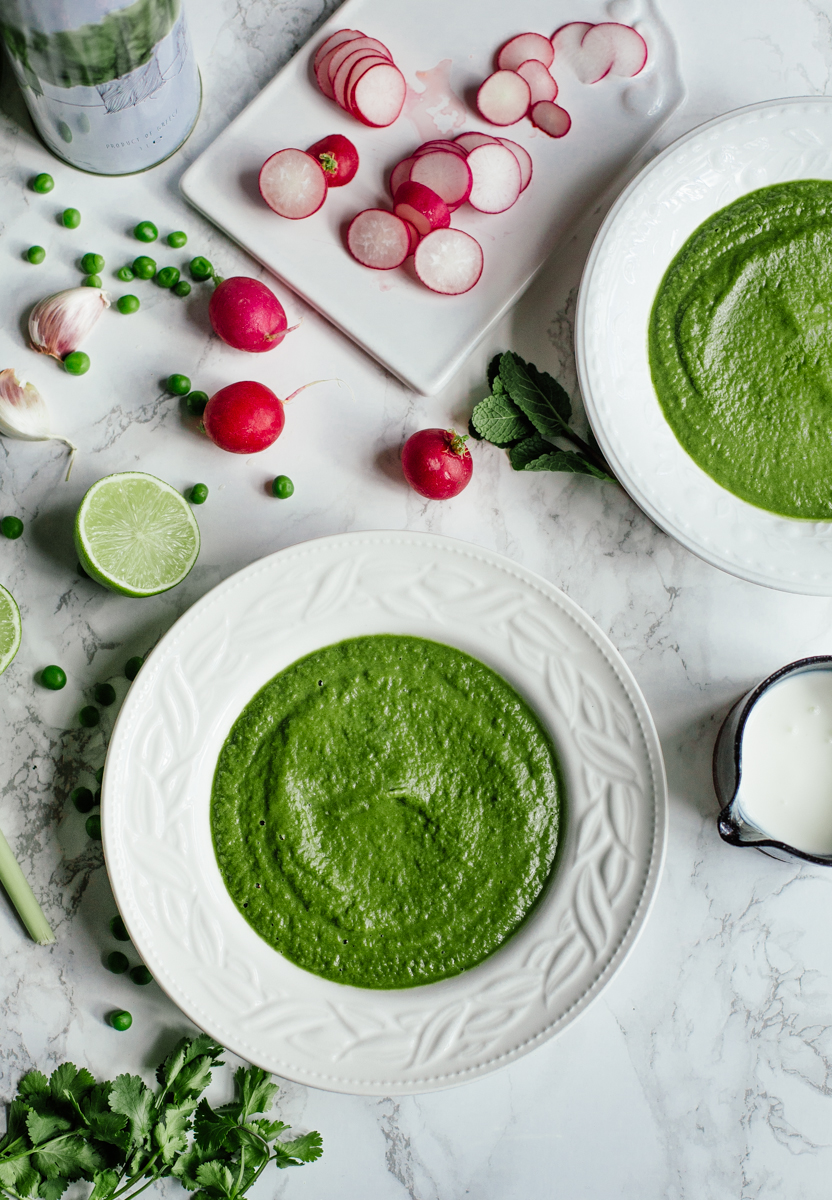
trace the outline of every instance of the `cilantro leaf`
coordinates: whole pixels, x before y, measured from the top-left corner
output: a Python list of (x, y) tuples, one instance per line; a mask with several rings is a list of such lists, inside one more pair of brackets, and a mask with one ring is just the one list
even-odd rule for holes
[(280, 1168), (316, 1161), (323, 1154), (322, 1136), (315, 1130), (289, 1141), (275, 1143), (274, 1149), (276, 1153), (275, 1164)]
[(471, 423), (481, 437), (498, 446), (504, 447), (522, 438), (529, 436), (533, 431), (533, 426), (527, 417), (506, 394), (499, 395), (495, 394), (487, 397), (476, 405), (471, 416)]
[(94, 1178), (94, 1186), (87, 1200), (107, 1200), (116, 1190), (122, 1178), (119, 1171), (112, 1169), (106, 1169), (95, 1173)]
[(148, 1141), (152, 1124), (152, 1119), (155, 1103), (153, 1094), (140, 1077), (121, 1074), (113, 1083), (109, 1096), (110, 1109), (115, 1113), (124, 1115), (127, 1119), (131, 1141), (143, 1147)]
[(193, 1039), (185, 1038), (181, 1039), (157, 1070), (157, 1081), (168, 1090), (173, 1087), (184, 1067), (195, 1060), (205, 1057), (211, 1060), (210, 1066), (219, 1065), (219, 1058), (224, 1052), (223, 1048), (207, 1035), (202, 1034)]
[(27, 1137), (26, 1118), (30, 1108), (16, 1097), (9, 1106), (6, 1132), (0, 1142), (0, 1155), (18, 1153), (28, 1145)]
[(32, 1153), (32, 1160), (36, 1168), (49, 1179), (61, 1176), (71, 1180), (81, 1177), (90, 1178), (104, 1164), (101, 1156), (91, 1143), (79, 1136), (67, 1136), (43, 1145)]
[(254, 1129), (265, 1141), (269, 1142), (275, 1140), (278, 1135), (291, 1127), (280, 1121), (270, 1121), (262, 1118), (250, 1121), (250, 1127)]
[(187, 1135), (195, 1105), (191, 1100), (178, 1105), (169, 1104), (164, 1107), (161, 1118), (153, 1127), (152, 1138), (155, 1145), (161, 1152), (162, 1160), (170, 1166), (176, 1155), (187, 1148)]
[(187, 1190), (191, 1191), (196, 1190), (200, 1186), (195, 1174), (199, 1166), (215, 1154), (215, 1150), (207, 1151), (198, 1141), (194, 1141), (188, 1150), (180, 1155), (172, 1167), (172, 1173)]
[(109, 1082), (96, 1086), (84, 1099), (81, 1106), (81, 1113), (93, 1137), (99, 1140), (125, 1149), (129, 1143), (129, 1136), (126, 1131), (127, 1119), (124, 1114), (111, 1112), (109, 1105), (109, 1095), (113, 1085)]
[(248, 1068), (239, 1067), (235, 1073), (235, 1083), (239, 1092), (241, 1114), (245, 1119), (258, 1113), (265, 1113), (271, 1108), (279, 1087), (271, 1082), (269, 1073), (257, 1067), (252, 1066)]
[(511, 399), (527, 416), (539, 433), (548, 438), (563, 436), (573, 437), (567, 425), (571, 417), (571, 403), (567, 394), (560, 384), (546, 372), (541, 372), (512, 352), (507, 352), (500, 358), (500, 377)]
[(34, 1096), (42, 1094), (47, 1094), (49, 1091), (49, 1083), (46, 1076), (42, 1072), (33, 1070), (23, 1077), (18, 1084), (18, 1094), (21, 1096)]
[(68, 1186), (69, 1179), (58, 1176), (52, 1179), (43, 1179), (38, 1189), (38, 1196), (43, 1200), (59, 1200)]
[(72, 1063), (64, 1063), (53, 1072), (49, 1081), (50, 1091), (53, 1098), (57, 1100), (78, 1101), (91, 1090), (95, 1083), (94, 1077), (85, 1069), (78, 1070)]
[(196, 1175), (199, 1183), (211, 1196), (230, 1197), (234, 1194), (234, 1178), (228, 1166), (217, 1160), (212, 1160), (201, 1164), (197, 1169)]
[(228, 1105), (229, 1109), (233, 1108), (233, 1114), (224, 1110), (216, 1113), (206, 1101), (202, 1100), (197, 1108), (194, 1124), (195, 1136), (200, 1146), (211, 1154), (216, 1154), (229, 1140), (233, 1132), (237, 1127), (236, 1118), (239, 1111), (239, 1105)]
[(16, 1189), (18, 1180), (24, 1178), (27, 1171), (31, 1169), (27, 1158), (23, 1158), (4, 1162), (0, 1162), (0, 1187), (11, 1189)]
[(15, 1186), (16, 1192), (21, 1196), (26, 1197), (33, 1194), (37, 1189), (41, 1181), (41, 1175), (27, 1163), (25, 1163), (22, 1171), (18, 1176)]
[(55, 1113), (39, 1113), (31, 1109), (26, 1116), (26, 1126), (33, 1145), (37, 1146), (60, 1133), (64, 1133), (72, 1128), (72, 1122), (62, 1115)]

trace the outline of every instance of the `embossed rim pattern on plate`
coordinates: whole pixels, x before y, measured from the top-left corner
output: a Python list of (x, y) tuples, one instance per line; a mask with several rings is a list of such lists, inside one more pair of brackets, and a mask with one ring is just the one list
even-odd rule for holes
[[(647, 916), (658, 883), (666, 839), (666, 787), (660, 746), (647, 706), (630, 672), (609, 640), (577, 605), (545, 580), (496, 554), (450, 538), (405, 532), (341, 534), (294, 546), (256, 562), (217, 586), (178, 620), (153, 651), (132, 686), (113, 731), (103, 781), (103, 847), (115, 897), (136, 948), (163, 989), (194, 1022), (240, 1056), (278, 1074), (312, 1086), (365, 1095), (420, 1093), (467, 1081), (518, 1058), (562, 1029), (595, 998), (627, 956)], [(316, 647), (368, 632), (405, 632), (456, 645), (501, 672), (535, 708), (557, 744), (567, 788), (566, 827), (557, 871), (530, 919), (504, 947), (473, 970), (426, 987), (385, 992), (344, 987), (310, 975), (275, 953), (244, 921), (225, 890), (213, 853), (208, 810), (215, 759), (233, 721), (252, 695), (282, 667)]]
[(798, 594), (832, 595), (832, 522), (800, 521), (781, 517), (746, 503), (722, 488), (686, 455), (664, 418), (651, 382), (647, 352), (647, 325), (656, 290), (672, 258), (690, 234), (712, 214), (755, 188), (799, 178), (832, 178), (832, 97), (797, 97), (756, 104), (725, 114), (685, 134), (649, 163), (620, 195), (598, 232), (585, 267), (578, 298), (575, 341), (579, 381), (591, 425), (620, 482), (657, 525), (705, 561), (745, 580)]

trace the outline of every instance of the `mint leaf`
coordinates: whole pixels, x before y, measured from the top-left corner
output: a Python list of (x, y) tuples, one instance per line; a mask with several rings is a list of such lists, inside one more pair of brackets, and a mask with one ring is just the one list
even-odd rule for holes
[(487, 379), (489, 388), (494, 391), (495, 382), (499, 377), (501, 354), (497, 353), (492, 358), (487, 369)]
[(529, 420), (506, 394), (488, 396), (476, 405), (471, 416), (471, 422), (480, 437), (498, 446), (504, 447), (522, 438), (529, 436), (533, 431), (533, 426)]
[(529, 419), (540, 434), (549, 438), (574, 436), (568, 428), (571, 412), (571, 403), (567, 394), (560, 384), (546, 372), (541, 372), (512, 352), (507, 352), (500, 358), (500, 377), (510, 397)]
[(275, 1163), (280, 1168), (316, 1161), (323, 1153), (322, 1139), (320, 1133), (312, 1131), (293, 1140), (275, 1143), (274, 1149), (276, 1154)]
[(535, 433), (511, 448), (509, 455), (510, 461), (514, 470), (524, 470), (527, 465), (553, 449), (552, 443)]
[(588, 475), (599, 479), (615, 482), (613, 477), (596, 466), (582, 455), (569, 451), (562, 451), (555, 448), (535, 460), (526, 463), (522, 469), (538, 471), (543, 470), (565, 472)]
[(46, 1113), (42, 1114), (31, 1110), (26, 1117), (26, 1124), (29, 1135), (33, 1144), (37, 1145), (44, 1142), (60, 1133), (65, 1133), (72, 1128), (72, 1122), (62, 1115)]
[(149, 1137), (154, 1107), (154, 1097), (140, 1077), (124, 1074), (117, 1077), (112, 1086), (109, 1096), (109, 1104), (112, 1112), (124, 1115), (127, 1119), (131, 1141), (141, 1146), (146, 1146)]

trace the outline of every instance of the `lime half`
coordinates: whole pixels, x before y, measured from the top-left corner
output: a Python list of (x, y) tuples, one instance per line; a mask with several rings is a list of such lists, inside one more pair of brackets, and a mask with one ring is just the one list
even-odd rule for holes
[(88, 490), (78, 510), (75, 523), (75, 544), (80, 562), (89, 575), (106, 587), (121, 594), (137, 597), (154, 595), (170, 589), (182, 581), (194, 567), (200, 548), (200, 533), (190, 506), (181, 494), (165, 482), (142, 472), (125, 472), (104, 477)]
[(22, 630), (20, 612), (12, 594), (0, 585), (0, 675), (10, 665), (18, 650), (21, 642)]

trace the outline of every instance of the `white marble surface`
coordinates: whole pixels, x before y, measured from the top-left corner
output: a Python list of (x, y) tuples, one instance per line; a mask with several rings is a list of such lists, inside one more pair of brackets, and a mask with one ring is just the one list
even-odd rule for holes
[[(153, 985), (142, 991), (103, 970), (112, 903), (98, 845), (89, 842), (66, 794), (102, 763), (112, 709), (96, 732), (80, 731), (75, 715), (96, 682), (111, 679), (123, 696), (122, 663), (148, 648), (182, 610), (217, 580), (272, 549), (327, 532), (378, 527), (437, 530), (492, 547), (543, 573), (585, 607), (624, 653), (653, 708), (665, 751), (672, 795), (667, 866), (652, 918), (626, 966), (585, 1016), (554, 1041), (503, 1071), (455, 1091), (397, 1101), (357, 1099), (286, 1085), (285, 1119), (322, 1130), (327, 1151), (319, 1164), (264, 1181), (259, 1195), (492, 1200), (696, 1198), (827, 1197), (832, 1159), (832, 957), (826, 924), (832, 875), (724, 847), (716, 835), (709, 762), (716, 728), (733, 700), (752, 683), (791, 658), (831, 649), (832, 601), (783, 595), (734, 580), (700, 562), (655, 529), (620, 491), (588, 480), (512, 474), (502, 452), (477, 446), (474, 482), (455, 503), (427, 505), (405, 489), (395, 467), (402, 437), (423, 425), (466, 421), (490, 352), (509, 345), (574, 386), (570, 324), (586, 239), (578, 239), (559, 256), (444, 394), (429, 401), (410, 395), (311, 313), (287, 344), (255, 365), (210, 339), (203, 291), (184, 303), (143, 284), (143, 312), (127, 319), (110, 312), (88, 344), (94, 368), (77, 380), (26, 350), (19, 319), (33, 299), (77, 280), (74, 257), (92, 248), (116, 264), (137, 252), (125, 231), (146, 216), (164, 228), (180, 228), (226, 273), (257, 273), (250, 261), (185, 207), (176, 188), (182, 170), (333, 8), (306, 0), (204, 0), (190, 9), (207, 95), (198, 130), (181, 153), (149, 175), (123, 180), (92, 179), (52, 161), (35, 139), (7, 82), (0, 112), (0, 365), (29, 371), (51, 403), (56, 425), (81, 446), (73, 480), (65, 485), (60, 448), (0, 441), (0, 515), (17, 512), (27, 524), (23, 539), (0, 543), (0, 577), (21, 603), (25, 633), (20, 655), (0, 681), (0, 819), (59, 934), (52, 950), (33, 947), (4, 902), (0, 904), (0, 1096), (7, 1098), (22, 1070), (71, 1058), (98, 1071), (145, 1070), (188, 1023)], [(665, 0), (664, 10), (679, 42), (690, 97), (665, 131), (663, 141), (730, 107), (780, 95), (832, 92), (832, 0)], [(182, 487), (202, 479), (212, 492), (200, 515), (204, 550), (186, 584), (158, 600), (127, 600), (106, 594), (76, 574), (70, 520), (87, 484), (106, 473), (138, 465)], [(157, 384), (170, 371), (184, 371), (205, 391), (252, 374), (284, 394), (310, 379), (338, 376), (350, 381), (356, 400), (328, 384), (293, 401), (283, 438), (260, 457), (232, 460), (201, 439)], [(53, 660), (66, 667), (71, 683), (57, 695), (35, 686), (34, 671)], [(291, 474), (297, 489), (290, 503), (270, 500), (263, 485), (278, 470)], [(121, 1004), (135, 1014), (129, 1034), (110, 1031), (102, 1016)], [(52, 196), (34, 197), (24, 181), (43, 168), (57, 179)], [(53, 215), (69, 203), (84, 213), (77, 234), (59, 229)], [(33, 241), (48, 248), (44, 266), (25, 265), (19, 255)]]

